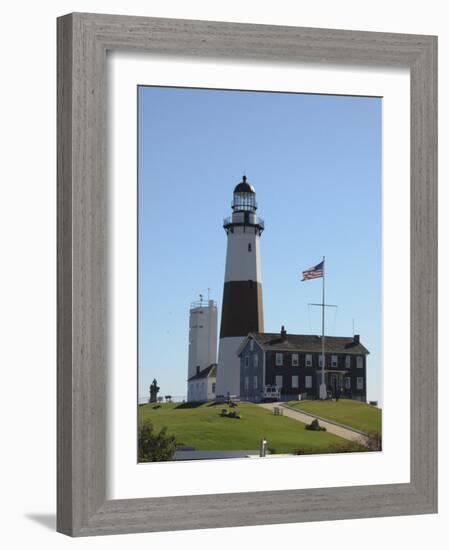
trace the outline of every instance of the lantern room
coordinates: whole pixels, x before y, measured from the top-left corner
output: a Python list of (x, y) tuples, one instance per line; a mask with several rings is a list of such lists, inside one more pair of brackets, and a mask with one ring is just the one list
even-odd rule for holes
[(257, 210), (256, 196), (254, 187), (250, 185), (247, 181), (247, 177), (244, 175), (241, 182), (235, 187), (232, 205), (233, 212), (247, 211), (254, 212)]

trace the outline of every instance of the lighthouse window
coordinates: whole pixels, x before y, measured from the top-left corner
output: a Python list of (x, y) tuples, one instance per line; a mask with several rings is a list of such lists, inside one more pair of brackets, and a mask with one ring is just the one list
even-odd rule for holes
[(363, 390), (364, 385), (364, 381), (363, 377), (357, 377), (357, 389), (359, 390)]
[(276, 353), (275, 362), (277, 367), (278, 366), (282, 366), (283, 364), (283, 354), (281, 353)]
[(258, 377), (256, 374), (253, 379), (253, 388), (256, 389), (257, 389), (258, 385)]
[(258, 367), (258, 355), (255, 353), (253, 356), (253, 363), (254, 367)]
[(305, 362), (305, 366), (308, 367), (312, 367), (312, 355), (310, 354), (306, 354)]
[(363, 368), (363, 357), (361, 356), (357, 356), (357, 368)]
[(306, 376), (305, 379), (305, 388), (309, 389), (312, 388), (312, 376)]
[(252, 247), (251, 243), (248, 243), (248, 252), (251, 252), (252, 248)]
[(299, 359), (298, 354), (292, 354), (292, 366), (298, 366), (299, 364)]

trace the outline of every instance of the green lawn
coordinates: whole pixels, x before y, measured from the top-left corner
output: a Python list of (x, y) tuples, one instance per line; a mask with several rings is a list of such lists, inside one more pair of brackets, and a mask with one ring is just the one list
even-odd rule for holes
[(355, 400), (345, 399), (340, 399), (339, 401), (327, 400), (322, 401), (318, 400), (290, 401), (287, 404), (301, 410), (355, 428), (365, 432), (381, 432), (381, 421), (382, 414), (381, 409)]
[(299, 448), (308, 453), (322, 453), (331, 448), (328, 452), (338, 452), (335, 447), (346, 443), (343, 439), (326, 432), (312, 432), (304, 429), (304, 424), (284, 416), (274, 416), (272, 412), (248, 402), (241, 402), (238, 408), (242, 419), (233, 419), (220, 416), (221, 409), (226, 408), (225, 404), (205, 403), (200, 405), (184, 404), (149, 404), (138, 406), (139, 422), (149, 418), (157, 431), (165, 425), (169, 433), (176, 436), (180, 444), (192, 446), (197, 450), (254, 450), (259, 448), (262, 437), (267, 439), (269, 449), (273, 449), (277, 453), (292, 453)]

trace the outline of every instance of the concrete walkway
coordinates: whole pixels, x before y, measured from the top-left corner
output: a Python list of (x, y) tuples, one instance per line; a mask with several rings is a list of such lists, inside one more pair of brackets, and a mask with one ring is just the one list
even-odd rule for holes
[[(364, 437), (359, 433), (348, 428), (342, 427), (320, 419), (318, 419), (320, 426), (325, 427), (328, 432), (348, 440), (355, 441), (364, 444)], [(273, 411), (274, 407), (282, 408), (283, 415), (306, 424), (310, 424), (314, 417), (314, 415), (306, 414), (298, 410), (293, 410), (290, 408), (284, 407), (281, 403), (278, 402), (274, 403), (262, 403), (258, 405), (261, 407)]]

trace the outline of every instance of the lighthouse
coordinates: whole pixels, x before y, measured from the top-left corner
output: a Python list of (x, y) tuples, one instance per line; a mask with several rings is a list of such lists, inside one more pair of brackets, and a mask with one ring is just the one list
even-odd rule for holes
[(240, 395), (240, 361), (236, 351), (249, 332), (264, 332), (260, 248), (260, 237), (264, 229), (264, 222), (256, 215), (257, 207), (255, 188), (247, 181), (246, 175), (242, 180), (234, 189), (232, 205), (232, 215), (224, 220), (223, 226), (227, 235), (227, 249), (220, 332), (216, 394), (225, 396), (229, 395)]

